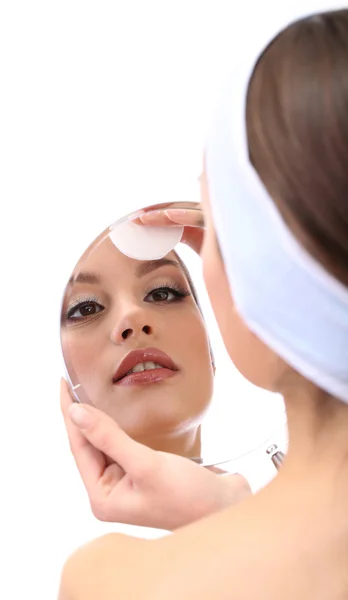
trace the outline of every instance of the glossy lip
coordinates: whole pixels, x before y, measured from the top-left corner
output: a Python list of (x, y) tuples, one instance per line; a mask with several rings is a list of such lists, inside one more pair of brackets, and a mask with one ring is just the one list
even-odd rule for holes
[[(112, 380), (114, 384), (119, 382), (133, 367), (140, 363), (149, 362), (153, 362), (162, 366), (163, 368), (174, 372), (179, 370), (177, 366), (171, 358), (164, 352), (156, 348), (148, 348), (144, 349), (140, 349), (132, 351), (124, 358), (118, 366)], [(158, 369), (141, 372), (142, 373), (153, 373)], [(137, 375), (136, 373), (131, 375)]]

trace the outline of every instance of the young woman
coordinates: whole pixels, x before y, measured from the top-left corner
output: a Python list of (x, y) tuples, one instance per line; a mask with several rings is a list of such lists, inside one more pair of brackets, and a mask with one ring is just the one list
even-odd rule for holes
[[(61, 338), (65, 362), (73, 384), (78, 383), (78, 396), (81, 401), (95, 406), (107, 414), (133, 439), (161, 453), (170, 453), (197, 460), (201, 455), (201, 423), (212, 398), (214, 365), (208, 337), (194, 286), (186, 266), (174, 250), (162, 260), (141, 262), (131, 259), (119, 252), (104, 231), (86, 251), (76, 266), (64, 293), (61, 317)], [(99, 519), (168, 529), (172, 529), (214, 508), (217, 502), (238, 502), (251, 492), (248, 482), (240, 475), (228, 475), (216, 467), (209, 467), (210, 473), (197, 469), (203, 483), (194, 488), (186, 484), (191, 478), (192, 469), (185, 461), (179, 462), (174, 479), (170, 467), (167, 475), (167, 459), (157, 467), (157, 477), (165, 486), (169, 503), (163, 504), (157, 514), (145, 509), (145, 504), (150, 508), (148, 493), (153, 494), (153, 482), (147, 478), (136, 488), (133, 480), (131, 486), (121, 469), (111, 497), (102, 485), (94, 489), (100, 473), (99, 461), (80, 464), (79, 444), (67, 422), (70, 442), (91, 502), (93, 513)], [(193, 230), (186, 229), (184, 237), (195, 250), (203, 238), (201, 227)], [(147, 363), (163, 363), (170, 369), (151, 368), (128, 376), (132, 366)], [(207, 483), (212, 492), (201, 497), (201, 486)], [(222, 474), (226, 475), (216, 488), (214, 478)]]
[(161, 260), (140, 262), (127, 257), (119, 251), (105, 232), (90, 248), (76, 266), (65, 291), (61, 319), (61, 337), (65, 363), (80, 400), (92, 404), (113, 418), (130, 437), (154, 449), (198, 459), (201, 455), (201, 424), (213, 396), (214, 367), (208, 336), (192, 281), (184, 264), (174, 251)]
[[(62, 577), (61, 599), (138, 598), (155, 600), (181, 598), (259, 600), (291, 599), (340, 600), (348, 598), (348, 302), (348, 80), (348, 9), (318, 14), (318, 3), (274, 9), (264, 27), (260, 22), (259, 39), (249, 39), (251, 48), (239, 53), (239, 65), (231, 79), (232, 89), (227, 89), (206, 146), (202, 199), (207, 228), (202, 251), (205, 279), (225, 342), (234, 363), (255, 384), (281, 393), (286, 401), (290, 439), (287, 458), (277, 478), (257, 495), (179, 530), (171, 536), (150, 542), (114, 535), (104, 537), (79, 550), (66, 564)], [(67, 409), (80, 435), (96, 449), (106, 445), (126, 471), (132, 469), (129, 440), (97, 410)], [(143, 457), (150, 473), (152, 453)], [(119, 442), (111, 448), (111, 436), (117, 433)], [(182, 221), (186, 215), (175, 213), (171, 218)], [(139, 462), (142, 449), (132, 447)]]

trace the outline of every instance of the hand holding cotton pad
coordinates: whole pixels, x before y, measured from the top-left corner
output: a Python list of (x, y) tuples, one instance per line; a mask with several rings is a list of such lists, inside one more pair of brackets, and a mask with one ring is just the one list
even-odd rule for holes
[(184, 230), (182, 226), (174, 227), (141, 226), (128, 219), (123, 219), (111, 225), (109, 236), (114, 245), (125, 255), (130, 258), (138, 260), (159, 260), (168, 254), (181, 240)]

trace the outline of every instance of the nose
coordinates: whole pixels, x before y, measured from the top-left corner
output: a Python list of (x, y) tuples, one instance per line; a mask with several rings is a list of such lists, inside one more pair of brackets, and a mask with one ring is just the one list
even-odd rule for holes
[(154, 329), (146, 312), (139, 309), (134, 309), (128, 312), (121, 317), (111, 331), (111, 339), (114, 344), (121, 344), (127, 340), (131, 340), (132, 339), (137, 340), (142, 337), (148, 337), (154, 335)]

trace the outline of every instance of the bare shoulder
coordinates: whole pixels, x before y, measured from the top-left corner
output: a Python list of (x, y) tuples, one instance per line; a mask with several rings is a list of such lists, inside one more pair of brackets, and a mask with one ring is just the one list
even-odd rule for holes
[[(320, 551), (321, 543), (313, 543), (316, 536), (317, 520), (310, 525), (307, 517), (306, 523), (301, 523), (290, 502), (290, 512), (284, 517), (284, 511), (270, 510), (268, 502), (263, 502), (262, 498), (249, 498), (235, 507), (227, 509), (181, 529), (172, 535), (155, 540), (144, 540), (117, 534), (107, 535), (94, 541), (77, 551), (67, 562), (63, 571), (60, 600), (115, 600), (115, 598), (129, 600), (191, 600), (195, 598), (202, 600), (220, 599), (259, 600), (292, 600), (296, 598), (323, 600), (334, 595), (328, 592), (323, 576), (327, 577), (328, 563), (326, 555), (324, 563)], [(313, 576), (312, 564), (316, 565), (314, 581)], [(304, 529), (308, 534), (303, 537)]]
[[(186, 600), (198, 597), (202, 600), (214, 598), (231, 598), (223, 593), (232, 581), (236, 586), (241, 576), (240, 568), (247, 556), (248, 567), (252, 568), (252, 541), (245, 537), (245, 532), (248, 528), (247, 521), (243, 516), (245, 510), (237, 511), (229, 509), (183, 528), (172, 535), (154, 540), (144, 540), (120, 534), (110, 534), (92, 541), (75, 552), (65, 564), (62, 575), (59, 600), (114, 600), (115, 598), (131, 600), (172, 600), (179, 598)], [(244, 534), (240, 536), (242, 529)]]
[(135, 599), (146, 598), (147, 588), (153, 576), (155, 566), (156, 548), (153, 540), (146, 540), (115, 533), (105, 535), (92, 541), (75, 551), (67, 560), (62, 571), (60, 592), (58, 600), (105, 600), (120, 598)]

